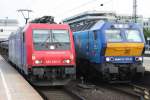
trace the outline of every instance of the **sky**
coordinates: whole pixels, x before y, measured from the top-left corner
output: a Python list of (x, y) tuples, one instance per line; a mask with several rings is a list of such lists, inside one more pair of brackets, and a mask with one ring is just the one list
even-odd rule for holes
[[(77, 14), (86, 11), (98, 10), (99, 11), (112, 11), (118, 14), (131, 15), (132, 15), (133, 9), (133, 0), (0, 0), (0, 19), (4, 19), (7, 17), (10, 19), (18, 19), (20, 25), (23, 25), (25, 22), (21, 13), (17, 12), (17, 10), (22, 9), (29, 9), (33, 11), (34, 12), (30, 13), (30, 20), (32, 20), (32, 19), (46, 15), (51, 15), (55, 17), (55, 21), (58, 22), (62, 21), (63, 19)], [(150, 4), (150, 0), (137, 0), (137, 11), (138, 15), (144, 15), (142, 16), (146, 18), (150, 17), (150, 13), (149, 9)], [(103, 6), (100, 6), (100, 4), (103, 4)]]

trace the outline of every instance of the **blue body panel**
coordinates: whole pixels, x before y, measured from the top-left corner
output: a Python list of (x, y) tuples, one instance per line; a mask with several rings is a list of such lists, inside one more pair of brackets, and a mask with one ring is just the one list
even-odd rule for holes
[(17, 33), (14, 34), (14, 33), (11, 34), (9, 38), (9, 49), (12, 49), (10, 50), (9, 51), (9, 60), (16, 65), (22, 69), (24, 67), (22, 66), (26, 64), (26, 58), (25, 43), (23, 41), (23, 37), (22, 39), (23, 36), (21, 32), (17, 32)]
[[(99, 64), (104, 63), (106, 62), (105, 51), (107, 45), (107, 41), (105, 37), (105, 30), (113, 28), (112, 27), (112, 25), (117, 24), (119, 23), (113, 22), (108, 22), (100, 21), (96, 23), (91, 29), (82, 31), (75, 32), (73, 33), (74, 37), (75, 49), (76, 49), (77, 57), (80, 59), (85, 59), (92, 63), (96, 63)], [(111, 62), (114, 63), (135, 63), (134, 57), (129, 57), (123, 56), (125, 57), (116, 57), (114, 58), (119, 60), (113, 61)], [(145, 44), (145, 41), (142, 28), (141, 25), (133, 23), (127, 23), (127, 24), (129, 27), (129, 29), (135, 29), (140, 31), (140, 34), (142, 38), (142, 40)], [(121, 29), (120, 28), (122, 37), (126, 37), (123, 34), (123, 32), (127, 29), (125, 28), (123, 29)], [(125, 40), (121, 41), (124, 42), (128, 42)]]

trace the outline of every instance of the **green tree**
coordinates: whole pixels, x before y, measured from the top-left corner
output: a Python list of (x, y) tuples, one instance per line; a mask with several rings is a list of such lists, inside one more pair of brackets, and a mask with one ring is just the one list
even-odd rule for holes
[(150, 30), (148, 30), (144, 28), (143, 32), (144, 30), (144, 35), (147, 40), (147, 37), (150, 37)]

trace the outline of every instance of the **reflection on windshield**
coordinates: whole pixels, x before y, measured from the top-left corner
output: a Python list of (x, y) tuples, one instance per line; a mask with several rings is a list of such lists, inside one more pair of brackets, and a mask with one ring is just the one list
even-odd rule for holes
[(63, 42), (63, 43), (71, 41), (69, 39), (69, 38), (67, 30), (52, 30), (53, 38), (53, 42)]
[(67, 30), (33, 30), (33, 42), (35, 50), (55, 50), (53, 49), (58, 50), (66, 50), (70, 49), (70, 41), (69, 34)]
[(109, 42), (118, 42), (122, 41), (122, 37), (120, 31), (121, 30), (106, 30), (105, 32), (106, 36), (106, 40)]
[(131, 42), (142, 42), (142, 39), (140, 35), (139, 31), (135, 30), (126, 30), (125, 33), (125, 35), (128, 41)]

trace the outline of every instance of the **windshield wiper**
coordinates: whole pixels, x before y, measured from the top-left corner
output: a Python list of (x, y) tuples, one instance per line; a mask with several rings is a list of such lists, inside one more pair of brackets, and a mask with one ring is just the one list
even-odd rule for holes
[(43, 46), (50, 37), (50, 34), (46, 39), (46, 40), (41, 43), (40, 46)]
[[(64, 45), (56, 39), (54, 35), (53, 38), (60, 46)], [(53, 41), (53, 43), (54, 43), (54, 42)]]

